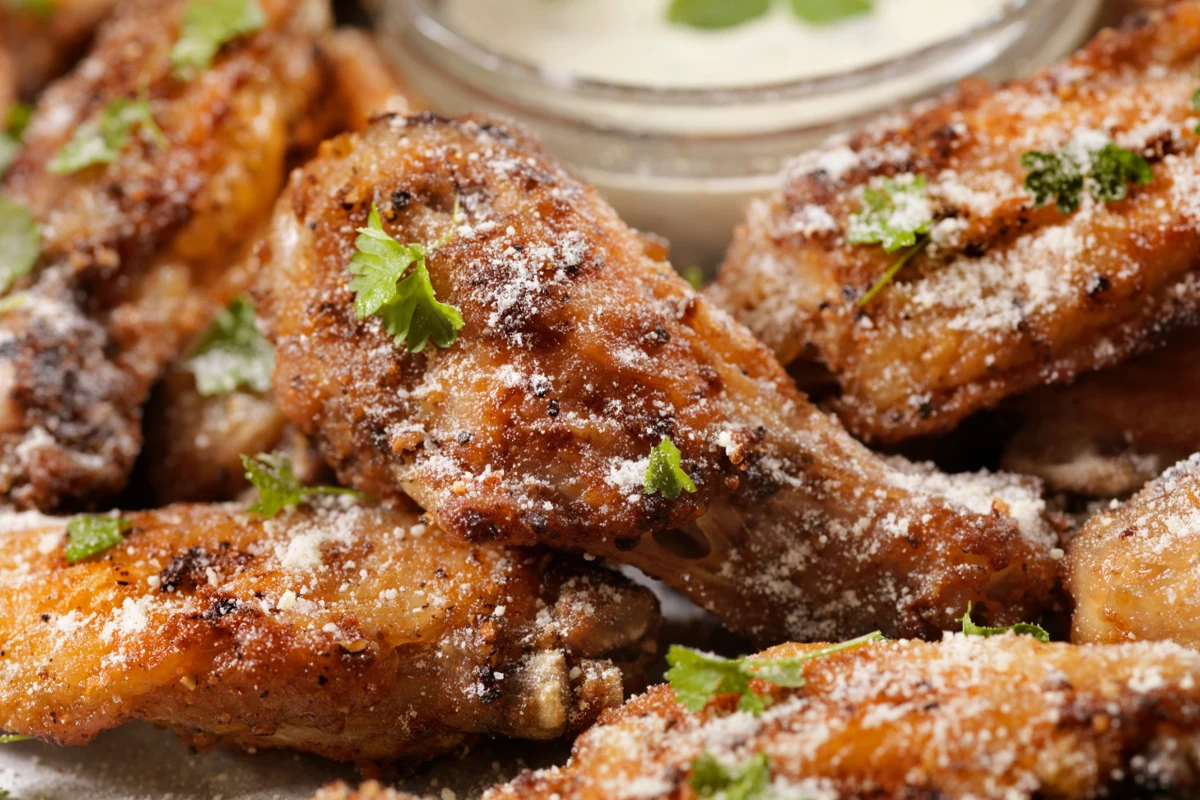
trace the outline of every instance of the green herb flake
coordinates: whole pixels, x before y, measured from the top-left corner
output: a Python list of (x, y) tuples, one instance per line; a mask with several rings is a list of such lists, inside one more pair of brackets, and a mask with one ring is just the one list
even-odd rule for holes
[(247, 479), (259, 491), (259, 501), (246, 510), (266, 518), (272, 518), (286, 508), (297, 506), (310, 496), (319, 495), (344, 495), (362, 498), (359, 493), (349, 489), (328, 486), (308, 487), (301, 485), (288, 458), (275, 454), (261, 454), (255, 457), (241, 456)]
[(191, 0), (184, 10), (180, 36), (170, 52), (175, 78), (186, 80), (209, 67), (222, 46), (238, 38), (261, 30), (267, 23), (267, 17), (257, 0)]
[(752, 689), (751, 680), (758, 679), (782, 688), (799, 688), (805, 684), (802, 674), (804, 663), (885, 640), (880, 632), (873, 633), (839, 644), (823, 648), (795, 657), (775, 659), (756, 659), (747, 657), (729, 659), (676, 645), (668, 649), (667, 660), (670, 668), (664, 676), (675, 692), (677, 701), (692, 711), (701, 711), (713, 698), (724, 695), (739, 695), (738, 710), (760, 715), (766, 708), (766, 700)]
[(850, 244), (881, 244), (888, 253), (915, 245), (921, 235), (929, 233), (934, 222), (927, 195), (925, 178), (921, 176), (907, 176), (902, 178), (884, 180), (881, 189), (866, 187), (863, 193), (863, 209), (851, 216), (847, 238)]
[(101, 112), (98, 119), (80, 126), (69, 141), (52, 157), (47, 166), (50, 172), (60, 175), (70, 174), (92, 166), (113, 163), (119, 158), (127, 145), (134, 129), (139, 129), (161, 148), (167, 147), (169, 143), (161, 130), (155, 122), (148, 98), (144, 96), (136, 99), (118, 98), (110, 102)]
[(64, 551), (67, 562), (73, 564), (105, 551), (120, 544), (124, 539), (123, 535), (131, 526), (130, 522), (123, 519), (105, 516), (83, 516), (70, 520), (67, 529), (69, 540)]
[(406, 343), (409, 352), (421, 352), (431, 338), (439, 348), (448, 348), (456, 342), (465, 321), (457, 309), (436, 299), (426, 263), (428, 254), (445, 243), (457, 227), (459, 207), (456, 201), (453, 223), (450, 230), (432, 249), (420, 244), (401, 244), (384, 232), (377, 208), (372, 204), (368, 227), (358, 229), (357, 250), (346, 269), (355, 276), (348, 285), (356, 295), (355, 310), (359, 320), (374, 315), (380, 317), (386, 330), (394, 337), (396, 347)]
[(672, 0), (668, 8), (667, 16), (670, 23), (708, 30), (719, 30), (738, 26), (765, 15), (770, 9), (771, 0)]
[(908, 263), (925, 249), (929, 242), (929, 236), (923, 235), (916, 244), (912, 247), (887, 270), (872, 286), (857, 303), (861, 307), (866, 306), (890, 283)]
[(694, 290), (699, 291), (703, 289), (706, 283), (706, 277), (704, 271), (698, 266), (691, 266), (681, 270), (681, 275), (684, 279)]
[(875, 8), (875, 0), (790, 0), (791, 7), (795, 15), (806, 22), (814, 24), (827, 24), (839, 22), (849, 18), (873, 12)]
[(54, 8), (54, 4), (53, 0), (2, 0), (3, 5), (13, 10), (25, 12), (44, 19), (49, 17), (53, 14)]
[[(0, 734), (0, 744), (6, 744), (29, 740), (33, 739), (33, 736), (14, 734)], [(1, 797), (5, 795), (0, 795)]]
[(964, 616), (955, 620), (962, 623), (962, 634), (969, 636), (977, 636), (988, 637), (1012, 633), (1016, 635), (1024, 635), (1031, 636), (1044, 643), (1050, 643), (1050, 638), (1048, 632), (1040, 626), (1028, 623), (1021, 623), (1004, 627), (985, 627), (974, 624), (971, 620), (971, 615), (973, 604), (969, 602), (967, 610)]
[(242, 387), (261, 393), (269, 391), (274, 363), (274, 349), (270, 342), (259, 333), (255, 325), (255, 308), (246, 297), (238, 297), (215, 318), (187, 362), (187, 367), (194, 375), (198, 392), (203, 396), (228, 394)]
[(696, 796), (708, 800), (762, 800), (768, 797), (771, 784), (771, 773), (767, 754), (761, 753), (744, 763), (731, 768), (725, 767), (708, 752), (692, 760), (689, 783)]
[(0, 294), (7, 292), (19, 278), (29, 273), (36, 264), (39, 256), (41, 241), (40, 232), (29, 210), (22, 205), (0, 194)]
[(1080, 208), (1085, 187), (1097, 202), (1114, 202), (1126, 199), (1129, 185), (1146, 185), (1153, 179), (1153, 171), (1149, 162), (1139, 154), (1110, 142), (1102, 148), (1086, 155), (1089, 169), (1085, 170), (1081, 157), (1069, 148), (1053, 153), (1030, 151), (1021, 156), (1021, 164), (1028, 172), (1024, 185), (1034, 196), (1036, 208), (1042, 208), (1054, 200), (1058, 211), (1064, 215), (1070, 215)]
[(660, 493), (669, 500), (676, 500), (682, 492), (695, 493), (697, 489), (693, 481), (682, 468), (682, 453), (665, 435), (659, 444), (651, 452), (644, 480), (644, 494), (649, 495)]
[(27, 104), (19, 102), (13, 104), (10, 108), (5, 129), (0, 132), (0, 176), (1, 178), (18, 155), (22, 146), (21, 140), (32, 115), (32, 107)]

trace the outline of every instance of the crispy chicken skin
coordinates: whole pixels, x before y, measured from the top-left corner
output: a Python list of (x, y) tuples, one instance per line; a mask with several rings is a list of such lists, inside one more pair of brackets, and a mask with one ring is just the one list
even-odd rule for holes
[(319, 790), (312, 800), (412, 800), (412, 796), (385, 787), (375, 781), (368, 781), (355, 790), (343, 782), (332, 784)]
[(136, 718), (175, 730), (195, 746), (282, 747), (355, 762), (428, 759), (483, 733), (545, 740), (581, 730), (622, 698), (622, 666), (634, 682), (653, 655), (658, 609), (652, 595), (606, 570), (572, 564), (539, 551), (466, 544), (419, 523), (417, 516), (333, 502), (264, 522), (228, 506), (179, 506), (131, 515), (126, 543), (72, 566), (62, 556), (65, 521), (28, 512), (5, 519), (0, 563), (0, 728), (63, 744), (84, 744), (101, 731)]
[[(669, 686), (658, 686), (603, 717), (600, 724), (578, 739), (568, 765), (526, 774), (485, 794), (484, 800), (577, 800), (635, 796), (644, 800), (696, 797), (689, 785), (693, 760), (706, 752), (730, 768), (766, 753), (776, 796), (852, 800), (909, 800), (913, 798), (974, 798), (978, 800), (1032, 800), (1036, 798), (1193, 798), (1200, 785), (1200, 655), (1167, 643), (1085, 647), (1040, 643), (1029, 637), (1004, 636), (987, 639), (954, 634), (935, 644), (899, 640), (810, 661), (804, 669), (805, 687), (779, 691), (776, 703), (760, 718), (733, 712), (734, 703), (720, 699), (698, 714), (678, 705)], [(769, 658), (795, 655), (809, 648), (785, 644), (766, 653)]]
[(1069, 387), (1047, 387), (1020, 398), (1017, 407), (1024, 416), (1022, 427), (1008, 444), (1003, 459), (1003, 468), (1040, 477), (1050, 489), (1087, 496), (1106, 498), (1124, 496), (1138, 490), (1168, 466), (1200, 450), (1200, 418), (1196, 413), (1196, 399), (1200, 394), (1200, 330), (1190, 329), (1174, 334), (1164, 347), (1114, 368), (1087, 375)]
[[(269, 21), (263, 31), (227, 45), (212, 66), (187, 82), (172, 78), (169, 54), (186, 0), (127, 2), (105, 25), (90, 56), (44, 95), (25, 138), (26, 146), (0, 188), (32, 211), (42, 230), (42, 254), (37, 270), (16, 287), (28, 296), (24, 304), (0, 318), (0, 489), (11, 503), (44, 509), (87, 503), (120, 490), (141, 444), (140, 409), (167, 361), (228, 297), (221, 279), (246, 235), (265, 219), (282, 181), (292, 127), (314, 97), (319, 83), (313, 39), (328, 23), (328, 9), (322, 0), (262, 0)], [(57, 177), (46, 170), (47, 163), (78, 126), (94, 118), (112, 99), (138, 96), (143, 89), (149, 97), (156, 121), (171, 144), (163, 149), (136, 134), (115, 163)]]
[(118, 5), (117, 0), (54, 0), (46, 14), (33, 9), (33, 2), (26, 9), (21, 2), (0, 2), (0, 49), (8, 52), (12, 61), (19, 96), (31, 99), (52, 80), (67, 70), (78, 56), (98, 24)]
[[(1200, 2), (1189, 1), (1130, 19), (1121, 29), (1106, 31), (1073, 59), (998, 90), (972, 84), (953, 97), (889, 119), (796, 160), (773, 199), (752, 205), (709, 296), (747, 325), (785, 364), (801, 357), (820, 360), (836, 375), (843, 393), (832, 405), (854, 434), (883, 443), (950, 429), (969, 414), (1011, 395), (1116, 364), (1153, 345), (1165, 329), (1197, 317), (1196, 253), (1200, 251), (1200, 174), (1192, 99), (1200, 69)], [(1052, 204), (1036, 211), (1020, 160), (1026, 151), (1057, 151), (1072, 142), (1101, 144), (1109, 138), (1144, 155), (1154, 167), (1150, 185), (1131, 187), (1128, 199), (1104, 206), (1084, 191), (1081, 210), (1065, 217)], [(866, 292), (903, 254), (846, 242), (847, 219), (861, 207), (863, 186), (901, 174), (925, 177), (934, 223), (929, 246), (868, 304), (859, 305)]]
[(1090, 519), (1070, 545), (1066, 585), (1075, 602), (1071, 639), (1077, 642), (1117, 642), (1135, 640), (1168, 640), (1200, 650), (1200, 455), (1195, 455), (1168, 470), (1127, 502), (1112, 507)]
[[(265, 261), (257, 301), (260, 323), (277, 345), (274, 387), (281, 408), (315, 443), (343, 481), (380, 500), (409, 494), (445, 529), (470, 541), (540, 542), (631, 563), (681, 589), (736, 629), (763, 640), (836, 637), (878, 627), (891, 634), (936, 635), (974, 600), (992, 621), (1036, 617), (1047, 605), (1054, 575), (1053, 548), (1036, 485), (991, 475), (949, 477), (904, 462), (879, 460), (808, 403), (763, 346), (689, 287), (616, 217), (595, 191), (562, 170), (524, 131), (483, 118), (448, 119), (421, 115), (379, 118), (362, 136), (344, 136), (325, 144), (322, 155), (293, 175), (259, 255)], [(459, 308), (466, 322), (455, 345), (411, 354), (382, 329), (379, 318), (356, 319), (346, 266), (373, 202), (397, 241), (433, 244), (450, 229), (457, 195), (463, 216), (450, 239), (427, 258), (436, 297)], [(697, 491), (674, 500), (642, 492), (648, 456), (665, 435), (678, 446)]]

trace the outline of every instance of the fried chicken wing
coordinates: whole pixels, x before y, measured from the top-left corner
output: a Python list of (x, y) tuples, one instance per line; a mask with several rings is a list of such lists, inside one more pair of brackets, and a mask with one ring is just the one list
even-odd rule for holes
[(79, 55), (98, 24), (118, 5), (117, 0), (55, 0), (46, 4), (18, 2), (0, 2), (0, 50), (7, 51), (12, 61), (19, 96), (31, 99), (51, 81), (65, 72)]
[[(227, 46), (210, 68), (185, 82), (173, 77), (170, 55), (186, 0), (127, 2), (104, 27), (90, 56), (44, 95), (25, 137), (25, 146), (0, 189), (30, 209), (41, 230), (41, 257), (35, 272), (18, 285), (26, 301), (0, 318), (0, 397), (0, 488), (9, 502), (45, 509), (94, 501), (120, 490), (141, 444), (140, 411), (151, 386), (180, 345), (230, 299), (222, 279), (244, 238), (266, 218), (283, 176), (293, 125), (307, 111), (321, 81), (313, 42), (329, 21), (325, 0), (263, 0), (266, 27)], [(134, 136), (114, 162), (65, 175), (51, 174), (47, 164), (79, 126), (95, 119), (111, 100), (145, 95), (168, 145), (160, 146), (150, 137)]]
[[(757, 719), (721, 699), (699, 714), (685, 710), (668, 686), (658, 686), (626, 704), (578, 739), (568, 765), (526, 774), (485, 794), (484, 800), (638, 798), (642, 800), (735, 795), (703, 794), (695, 787), (720, 788), (712, 766), (700, 773), (695, 760), (706, 754), (735, 776), (749, 766), (768, 796), (865, 800), (932, 798), (1015, 800), (1121, 797), (1192, 798), (1200, 787), (1200, 655), (1167, 643), (1085, 647), (1040, 643), (1029, 637), (1002, 636), (989, 639), (953, 635), (936, 645), (902, 640), (811, 660), (803, 667), (804, 687), (778, 691), (775, 704)], [(786, 644), (763, 655), (776, 658), (801, 654), (812, 648)]]
[[(992, 620), (1037, 616), (1047, 605), (1053, 580), (1055, 544), (1036, 485), (998, 476), (946, 476), (902, 461), (881, 461), (808, 403), (761, 344), (690, 288), (589, 188), (563, 170), (523, 131), (483, 118), (449, 119), (420, 115), (379, 119), (363, 134), (328, 141), (321, 156), (293, 175), (260, 254), (265, 261), (257, 303), (264, 330), (277, 344), (274, 386), (281, 409), (312, 439), (343, 481), (381, 499), (410, 495), (446, 530), (472, 541), (542, 542), (630, 563), (682, 590), (736, 629), (762, 639), (833, 637), (876, 626), (892, 634), (935, 635), (975, 600)], [(430, 244), (446, 239), (426, 260), (436, 297), (460, 310), (465, 324), (453, 346), (412, 352), (395, 344), (377, 316), (358, 320), (346, 266), (374, 203), (397, 242)], [(675, 443), (697, 492), (673, 499), (644, 493), (648, 458), (665, 436)]]
[(1005, 449), (1003, 468), (1040, 477), (1051, 489), (1095, 497), (1121, 497), (1139, 489), (1170, 465), (1200, 450), (1200, 419), (1195, 412), (1195, 399), (1200, 392), (1200, 330), (1190, 329), (1175, 334), (1164, 347), (1114, 368), (1087, 375), (1071, 386), (1041, 389), (1021, 399), (1016, 407), (1024, 416), (1023, 425)]
[(174, 729), (195, 746), (283, 747), (356, 762), (434, 757), (480, 733), (546, 739), (582, 730), (605, 708), (621, 703), (624, 667), (634, 685), (653, 654), (658, 612), (652, 594), (603, 569), (585, 567), (536, 551), (462, 543), (420, 523), (415, 515), (332, 502), (265, 521), (228, 506), (179, 506), (127, 516), (132, 527), (122, 544), (71, 566), (63, 559), (65, 521), (27, 512), (6, 517), (0, 559), (0, 727), (61, 744), (83, 744), (102, 731), (132, 719)]
[(1168, 640), (1200, 650), (1200, 455), (1195, 455), (1170, 469), (1127, 502), (1113, 506), (1089, 520), (1070, 545), (1066, 585), (1076, 603), (1071, 636), (1076, 642), (1116, 642), (1134, 640)]
[[(1200, 251), (1200, 174), (1192, 99), (1200, 70), (1200, 3), (1194, 0), (1130, 20), (1119, 30), (1105, 32), (1072, 60), (999, 89), (969, 84), (956, 96), (885, 121), (798, 159), (784, 177), (782, 191), (751, 208), (709, 296), (750, 328), (785, 364), (801, 357), (819, 360), (835, 374), (843, 390), (832, 406), (855, 435), (882, 443), (950, 429), (974, 411), (992, 406), (1005, 397), (1119, 363), (1155, 344), (1165, 329), (1197, 319), (1196, 253)], [(1052, 203), (1037, 209), (1021, 158), (1028, 152), (1069, 153), (1074, 164), (1084, 163), (1109, 142), (1145, 157), (1153, 170), (1149, 185), (1119, 186), (1129, 195), (1119, 202), (1102, 203), (1082, 188), (1078, 211), (1064, 215)], [(911, 187), (925, 180), (925, 194), (897, 205), (892, 220), (897, 226), (931, 220), (927, 243), (874, 298), (866, 293), (906, 252), (887, 253), (880, 245), (850, 245), (851, 217), (864, 208), (864, 187), (883, 190), (886, 177)]]

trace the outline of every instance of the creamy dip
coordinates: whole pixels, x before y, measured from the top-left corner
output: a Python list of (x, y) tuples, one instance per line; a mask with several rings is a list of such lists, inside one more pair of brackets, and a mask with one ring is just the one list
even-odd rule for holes
[(447, 23), (465, 37), (508, 58), (547, 70), (610, 83), (669, 88), (698, 88), (752, 86), (838, 73), (899, 57), (967, 31), (1013, 5), (1015, 0), (879, 0), (872, 12), (824, 25), (805, 23), (793, 14), (787, 1), (776, 0), (769, 14), (739, 26), (720, 30), (701, 30), (667, 21), (668, 0), (443, 0), (442, 7)]

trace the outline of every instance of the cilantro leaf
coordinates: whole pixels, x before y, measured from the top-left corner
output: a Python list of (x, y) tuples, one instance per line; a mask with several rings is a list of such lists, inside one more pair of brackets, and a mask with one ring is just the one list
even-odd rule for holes
[(878, 631), (849, 641), (812, 651), (795, 657), (774, 659), (756, 659), (747, 657), (729, 659), (676, 645), (669, 649), (666, 659), (671, 668), (664, 674), (679, 702), (692, 711), (701, 711), (715, 697), (723, 695), (740, 695), (738, 710), (760, 715), (766, 706), (762, 697), (752, 690), (750, 681), (757, 678), (783, 688), (798, 688), (804, 685), (803, 667), (806, 662), (884, 640)]
[[(383, 230), (379, 213), (373, 203), (367, 227), (358, 229), (359, 235), (355, 243), (357, 250), (346, 269), (355, 276), (348, 286), (356, 295), (355, 310), (359, 320), (374, 314), (381, 318), (387, 331), (394, 336), (396, 345), (406, 344), (410, 352), (421, 352), (431, 338), (438, 347), (445, 348), (454, 344), (465, 321), (457, 309), (436, 299), (426, 264), (428, 252), (422, 244), (401, 244)], [(457, 225), (458, 207), (456, 202), (454, 226), (433, 249), (444, 243)]]
[(255, 308), (246, 297), (238, 297), (216, 317), (200, 341), (187, 363), (188, 368), (194, 374), (198, 392), (203, 396), (231, 393), (242, 386), (259, 393), (270, 391), (274, 361), (274, 349), (270, 342), (260, 334), (255, 326)]
[(1149, 184), (1153, 178), (1153, 169), (1144, 157), (1128, 149), (1110, 143), (1093, 155), (1091, 171), (1089, 178), (1091, 195), (1099, 202), (1117, 202), (1126, 198), (1129, 184), (1140, 185)]
[(67, 528), (69, 539), (64, 551), (67, 562), (73, 564), (109, 549), (123, 542), (123, 534), (132, 526), (128, 520), (104, 516), (82, 516), (71, 520)]
[(707, 752), (692, 761), (689, 783), (697, 797), (714, 800), (760, 800), (767, 797), (771, 784), (771, 773), (767, 754), (761, 753), (744, 763), (732, 768), (726, 768)]
[(769, 11), (771, 0), (672, 0), (667, 12), (668, 20), (672, 23), (703, 29), (714, 30), (738, 26), (764, 15)]
[(1004, 627), (985, 627), (974, 624), (970, 616), (974, 604), (969, 602), (966, 613), (955, 621), (962, 621), (964, 635), (988, 637), (1000, 635), (1011, 632), (1017, 635), (1026, 635), (1031, 636), (1044, 643), (1050, 643), (1050, 638), (1048, 632), (1040, 626), (1028, 623), (1021, 623)]
[(924, 176), (907, 176), (895, 179), (884, 179), (881, 189), (866, 187), (863, 193), (864, 208), (850, 217), (847, 241), (852, 244), (881, 244), (888, 253), (915, 245), (920, 235), (929, 233), (933, 224), (933, 217), (926, 193), (926, 182)]
[(30, 272), (36, 264), (40, 253), (41, 237), (39, 227), (35, 224), (32, 214), (22, 205), (0, 194), (0, 293), (7, 292), (16, 280)]
[(875, 7), (875, 0), (791, 0), (792, 9), (795, 15), (806, 22), (817, 24), (827, 24), (840, 21), (847, 18), (872, 12)]
[(358, 492), (338, 487), (304, 487), (299, 481), (290, 460), (283, 456), (275, 454), (261, 454), (253, 458), (241, 455), (247, 478), (259, 492), (259, 501), (246, 510), (266, 518), (273, 518), (284, 509), (298, 505), (311, 495), (345, 495), (362, 498)]
[(208, 68), (222, 46), (238, 38), (261, 30), (267, 23), (267, 17), (257, 0), (191, 0), (184, 10), (180, 36), (170, 52), (175, 77), (186, 81), (198, 72)]
[(154, 120), (148, 99), (144, 96), (137, 99), (118, 98), (110, 102), (101, 112), (98, 119), (80, 126), (65, 145), (52, 157), (47, 166), (48, 171), (58, 175), (70, 174), (94, 165), (113, 163), (118, 159), (128, 143), (132, 131), (137, 127), (161, 148), (168, 147), (168, 141)]
[(1116, 202), (1127, 197), (1129, 184), (1146, 185), (1153, 179), (1153, 171), (1149, 162), (1139, 154), (1110, 142), (1102, 148), (1086, 155), (1088, 163), (1086, 171), (1080, 157), (1067, 149), (1054, 153), (1031, 151), (1021, 157), (1021, 166), (1029, 171), (1025, 181), (1026, 188), (1035, 195), (1035, 208), (1042, 208), (1055, 198), (1058, 212), (1064, 215), (1072, 214), (1080, 208), (1085, 187), (1097, 202)]
[(677, 499), (683, 491), (694, 494), (697, 490), (694, 482), (681, 467), (681, 452), (666, 436), (651, 452), (644, 480), (644, 494), (653, 495), (661, 491), (663, 496), (671, 500)]

